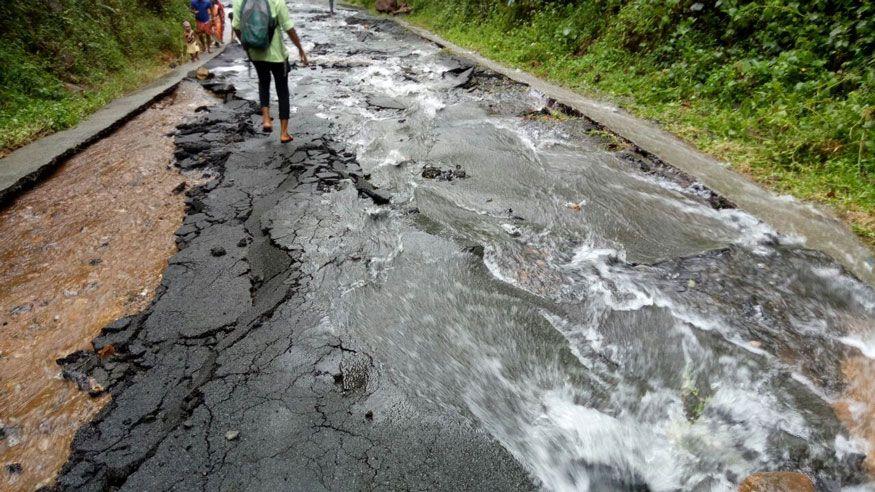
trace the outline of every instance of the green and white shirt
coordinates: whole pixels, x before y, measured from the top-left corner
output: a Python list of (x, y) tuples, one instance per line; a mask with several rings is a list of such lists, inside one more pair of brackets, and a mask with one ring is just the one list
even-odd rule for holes
[[(281, 62), (287, 61), (288, 56), (288, 52), (283, 41), (284, 33), (291, 29), (294, 25), (290, 17), (287, 5), (284, 0), (268, 0), (271, 12), (276, 21), (276, 29), (270, 44), (267, 49), (249, 49), (250, 58), (254, 61)], [(242, 7), (245, 0), (235, 0), (233, 6), (233, 10), (232, 29), (240, 31), (240, 20)]]

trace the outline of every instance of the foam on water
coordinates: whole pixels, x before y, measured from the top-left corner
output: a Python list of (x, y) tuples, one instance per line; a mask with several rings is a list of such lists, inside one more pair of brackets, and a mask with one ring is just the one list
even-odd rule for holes
[(839, 338), (839, 341), (849, 346), (857, 349), (865, 356), (870, 359), (875, 359), (875, 333), (871, 332), (863, 335), (866, 339), (855, 336), (847, 336)]
[[(521, 118), (492, 115), (482, 107), (493, 102), (488, 95), (447, 89), (441, 74), (453, 66), (431, 45), (415, 42), (403, 44), (378, 30), (370, 30), (361, 55), (323, 57), (323, 64), (351, 62), (349, 67), (324, 70), (347, 97), (326, 96), (320, 116), (331, 116), (338, 140), (352, 147), (363, 170), (392, 192), (394, 206), (361, 210), (352, 187), (346, 188), (338, 225), (360, 233), (366, 260), (363, 276), (345, 279), (340, 294), (344, 302), (361, 301), (357, 315), (374, 323), (361, 333), (375, 348), (393, 354), (388, 364), (415, 395), (469, 413), (549, 490), (601, 490), (645, 484), (652, 490), (733, 489), (739, 479), (753, 472), (786, 466), (784, 440), (803, 442), (810, 455), (848, 458), (865, 450), (865, 443), (841, 433), (820, 435), (817, 419), (793, 400), (835, 403), (840, 395), (750, 331), (750, 323), (770, 324), (768, 301), (782, 302), (777, 288), (774, 299), (751, 293), (746, 312), (724, 307), (719, 296), (708, 297), (671, 276), (670, 266), (629, 264), (625, 243), (600, 236), (593, 224), (604, 194), (618, 194), (652, 213), (701, 225), (700, 235), (755, 256), (764, 266), (803, 239), (778, 237), (769, 225), (739, 210), (715, 210), (697, 198), (708, 198), (705, 189), (627, 170), (608, 151), (570, 140), (563, 133)], [(787, 321), (802, 345), (835, 340), (875, 358), (875, 328), (865, 325), (875, 314), (875, 295), (837, 267), (802, 267), (786, 274), (802, 281), (808, 273), (853, 308), (860, 322), (837, 335), (831, 306)], [(513, 171), (525, 168), (529, 197), (501, 196), (517, 177), (496, 174), (489, 183), (469, 168), (470, 179), (451, 183), (419, 180), (416, 159), (430, 159), (430, 145), (443, 131), (460, 128), (476, 139), (487, 159), (514, 148), (526, 156)], [(583, 185), (559, 197), (554, 191), (564, 183), (545, 175), (552, 161), (573, 171), (579, 160), (589, 167), (605, 166), (618, 175), (629, 173), (631, 185), (589, 190)], [(366, 98), (376, 95), (396, 98), (408, 108), (402, 111), (369, 109)], [(484, 274), (467, 263), (480, 261), (466, 250), (471, 243), (483, 246)], [(323, 252), (307, 252), (306, 269), (317, 269), (324, 261)], [(502, 211), (511, 206), (521, 215), (547, 215), (521, 221)], [(357, 41), (326, 33), (324, 41), (340, 45)], [(339, 326), (349, 311), (340, 303), (334, 315)], [(567, 209), (574, 203), (592, 204), (577, 215)], [(402, 215), (398, 203), (417, 208), (418, 214)], [(850, 410), (864, 416), (865, 403), (851, 403)], [(527, 101), (537, 106), (538, 93), (523, 94)], [(534, 320), (518, 314), (528, 309), (535, 310)], [(621, 219), (607, 227), (632, 227)], [(493, 194), (473, 196), (479, 186)], [(351, 318), (347, 324), (361, 326), (361, 319)], [(350, 14), (340, 11), (335, 22)]]

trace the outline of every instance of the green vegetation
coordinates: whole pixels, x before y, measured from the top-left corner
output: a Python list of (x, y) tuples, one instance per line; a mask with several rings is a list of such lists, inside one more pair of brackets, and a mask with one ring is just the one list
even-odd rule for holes
[(170, 61), (181, 54), (182, 21), (191, 16), (184, 0), (5, 0), (0, 3), (0, 156), (42, 135), (70, 127), (109, 101), (153, 79), (166, 70)]
[(410, 19), (488, 57), (528, 71), (584, 93), (610, 99), (634, 113), (653, 120), (703, 150), (731, 162), (739, 170), (780, 192), (832, 205), (866, 243), (875, 247), (875, 19), (875, 3), (846, 0), (449, 0), (410, 0), (414, 11)]

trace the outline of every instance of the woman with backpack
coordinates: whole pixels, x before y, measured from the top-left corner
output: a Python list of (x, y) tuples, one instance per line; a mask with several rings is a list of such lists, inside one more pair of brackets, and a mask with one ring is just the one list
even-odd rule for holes
[(280, 138), (281, 143), (288, 143), (294, 139), (288, 133), (288, 122), (290, 114), (288, 79), (289, 66), (288, 53), (282, 39), (282, 32), (286, 33), (298, 50), (299, 56), (303, 65), (308, 66), (308, 60), (289, 15), (288, 9), (284, 0), (236, 0), (233, 5), (232, 27), (256, 69), (258, 77), (259, 91), (263, 130), (270, 133), (273, 128), (269, 107), (270, 99), (270, 80), (273, 75), (278, 101), (281, 133)]

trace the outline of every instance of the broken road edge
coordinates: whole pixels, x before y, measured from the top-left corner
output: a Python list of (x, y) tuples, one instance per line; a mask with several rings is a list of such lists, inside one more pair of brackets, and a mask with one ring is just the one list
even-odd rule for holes
[(509, 67), (456, 44), (431, 31), (395, 16), (377, 14), (357, 5), (339, 2), (344, 8), (366, 12), (378, 19), (390, 21), (483, 69), (498, 73), (514, 81), (525, 85), (563, 106), (567, 107), (631, 144), (641, 153), (648, 154), (694, 178), (738, 206), (742, 210), (765, 222), (777, 232), (800, 243), (805, 247), (825, 252), (844, 266), (850, 273), (875, 288), (875, 257), (870, 249), (827, 207), (776, 194), (732, 169), (730, 165), (702, 152), (654, 123), (637, 117), (611, 104), (591, 99), (571, 90), (543, 80), (527, 72)]

